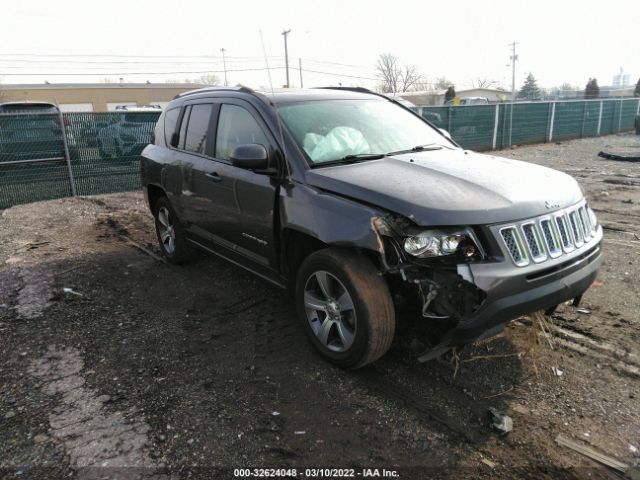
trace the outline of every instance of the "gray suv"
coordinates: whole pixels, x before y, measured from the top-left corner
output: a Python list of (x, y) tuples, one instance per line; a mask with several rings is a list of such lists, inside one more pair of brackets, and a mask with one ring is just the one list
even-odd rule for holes
[(512, 318), (573, 299), (577, 302), (596, 277), (601, 260), (602, 230), (574, 178), (537, 165), (464, 151), (445, 133), (393, 100), (362, 89), (319, 89), (262, 93), (243, 87), (202, 89), (180, 95), (167, 106), (156, 126), (154, 143), (143, 150), (141, 162), (142, 179), (162, 252), (169, 261), (179, 263), (191, 259), (195, 248), (216, 254), (295, 294), (299, 318), (312, 343), (325, 358), (345, 368), (358, 368), (380, 358), (391, 346), (396, 324), (396, 303), (402, 301), (419, 321), (440, 326), (440, 337), (420, 359), (431, 359), (452, 348), (497, 334)]

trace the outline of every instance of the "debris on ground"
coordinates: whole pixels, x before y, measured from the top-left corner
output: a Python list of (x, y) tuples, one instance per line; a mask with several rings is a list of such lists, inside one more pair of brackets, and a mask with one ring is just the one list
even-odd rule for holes
[(620, 161), (639, 162), (640, 160), (640, 155), (621, 155), (609, 153), (602, 151), (601, 150), (598, 154), (599, 157), (604, 158), (610, 160)]
[(77, 292), (71, 288), (65, 287), (62, 289), (64, 293), (81, 297), (84, 295), (78, 292)]
[(490, 406), (489, 411), (491, 414), (491, 421), (492, 419), (491, 427), (495, 430), (499, 432), (504, 435), (510, 432), (513, 428), (513, 420), (507, 415), (500, 412), (496, 409)]
[(625, 464), (619, 461), (614, 458), (593, 449), (593, 448), (582, 445), (560, 434), (555, 439), (557, 444), (571, 449), (578, 453), (588, 457), (597, 462), (607, 466), (620, 472), (625, 473), (629, 467)]
[(555, 367), (551, 367), (551, 369), (554, 375), (558, 377), (562, 376), (564, 372), (560, 369), (554, 366)]
[(495, 463), (485, 458), (482, 458), (481, 461), (484, 464), (493, 469), (496, 465)]

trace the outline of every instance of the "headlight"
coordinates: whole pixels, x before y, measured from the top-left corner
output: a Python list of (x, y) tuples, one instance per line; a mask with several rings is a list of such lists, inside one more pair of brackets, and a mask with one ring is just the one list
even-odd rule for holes
[(435, 230), (427, 230), (407, 237), (404, 242), (404, 248), (405, 252), (413, 256), (422, 258), (431, 257), (440, 257), (459, 253), (466, 258), (471, 258), (475, 256), (479, 250), (470, 232), (464, 229), (455, 231)]

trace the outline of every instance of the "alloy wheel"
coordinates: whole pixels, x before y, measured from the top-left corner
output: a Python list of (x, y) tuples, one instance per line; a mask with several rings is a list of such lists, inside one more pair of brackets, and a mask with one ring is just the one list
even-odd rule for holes
[(338, 278), (326, 271), (316, 271), (307, 278), (304, 290), (304, 304), (308, 322), (313, 332), (322, 345), (332, 351), (340, 353), (348, 350), (354, 342), (357, 327), (354, 303), (348, 291)]

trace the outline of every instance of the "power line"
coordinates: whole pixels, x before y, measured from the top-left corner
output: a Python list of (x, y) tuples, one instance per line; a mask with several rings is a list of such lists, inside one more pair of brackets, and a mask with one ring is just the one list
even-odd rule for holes
[[(78, 73), (63, 73), (59, 72), (35, 73), (26, 72), (20, 73), (7, 73), (2, 76), (94, 76), (105, 76), (128, 75), (167, 75), (198, 74), (224, 73), (224, 70), (206, 70), (202, 71), (179, 71), (157, 72), (98, 72), (88, 73), (84, 72)], [(329, 72), (312, 69), (302, 69), (302, 72), (311, 73), (337, 77), (350, 78), (365, 80), (377, 81), (377, 78), (344, 74), (333, 72)], [(260, 68), (232, 69), (227, 69), (227, 72), (263, 71), (268, 70), (265, 66)], [(287, 68), (284, 66), (276, 66), (269, 69), (277, 69), (281, 70)], [(295, 70), (301, 70), (296, 67), (289, 67)]]
[[(175, 71), (153, 72), (136, 72), (132, 71), (116, 72), (95, 72), (91, 73), (81, 72), (69, 72), (65, 73), (61, 72), (35, 73), (30, 72), (12, 73), (2, 73), (3, 76), (96, 76), (105, 75), (109, 76), (122, 75), (165, 75), (190, 74), (224, 73), (224, 70), (205, 70), (203, 71)], [(228, 72), (263, 71), (267, 69), (263, 67), (261, 68), (229, 69), (226, 71)], [(277, 67), (272, 67), (270, 68), (284, 69), (284, 66), (279, 66)]]

